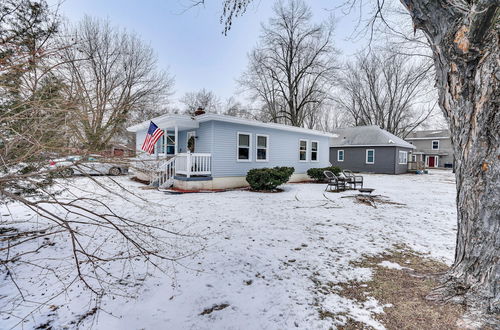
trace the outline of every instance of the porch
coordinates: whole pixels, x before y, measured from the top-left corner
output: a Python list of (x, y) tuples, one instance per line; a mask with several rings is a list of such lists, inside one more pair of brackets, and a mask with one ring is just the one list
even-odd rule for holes
[(209, 153), (194, 153), (189, 152), (185, 153), (179, 153), (169, 159), (160, 161), (152, 179), (150, 183), (159, 187), (170, 187), (174, 185), (174, 180), (187, 181), (205, 181), (212, 180), (212, 155)]

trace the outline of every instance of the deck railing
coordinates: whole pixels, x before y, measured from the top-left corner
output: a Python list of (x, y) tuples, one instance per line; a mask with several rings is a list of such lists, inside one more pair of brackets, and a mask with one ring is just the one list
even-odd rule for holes
[(178, 174), (184, 175), (188, 177), (199, 175), (202, 176), (211, 175), (211, 154), (207, 153), (181, 153), (176, 155), (175, 160), (175, 173)]
[(424, 162), (420, 161), (408, 161), (408, 171), (424, 170), (426, 167)]

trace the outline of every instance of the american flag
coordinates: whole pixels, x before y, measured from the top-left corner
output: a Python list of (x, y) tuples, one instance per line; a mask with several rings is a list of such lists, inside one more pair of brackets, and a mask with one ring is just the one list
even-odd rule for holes
[(147, 134), (141, 149), (151, 154), (154, 152), (154, 147), (159, 138), (164, 134), (163, 130), (159, 129), (158, 126), (151, 121), (150, 124)]

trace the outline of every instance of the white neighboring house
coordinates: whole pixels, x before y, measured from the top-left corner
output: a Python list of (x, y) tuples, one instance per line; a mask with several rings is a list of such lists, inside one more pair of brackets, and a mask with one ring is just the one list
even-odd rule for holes
[(294, 167), (295, 171), (290, 180), (290, 182), (308, 180), (306, 172), (309, 168), (329, 166), (329, 140), (333, 135), (325, 132), (279, 124), (262, 122), (217, 114), (202, 114), (192, 117), (187, 115), (167, 114), (130, 127), (127, 130), (136, 134), (136, 148), (139, 154), (151, 120), (165, 133), (156, 144), (154, 152), (151, 156), (143, 154), (139, 157), (162, 160), (159, 169), (152, 180), (157, 182), (160, 186), (173, 186), (182, 189), (221, 189), (245, 186), (249, 184), (244, 180), (249, 169), (280, 166)]

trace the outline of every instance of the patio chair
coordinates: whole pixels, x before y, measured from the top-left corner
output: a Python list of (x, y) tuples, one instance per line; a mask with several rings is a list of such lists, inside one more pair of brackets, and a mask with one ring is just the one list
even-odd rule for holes
[(327, 186), (324, 191), (331, 190), (329, 191), (333, 190), (330, 188), (334, 187), (336, 191), (345, 190), (346, 186), (346, 181), (336, 176), (333, 172), (329, 171), (323, 171), (324, 174), (327, 179)]
[(363, 176), (359, 175), (354, 175), (354, 173), (352, 171), (348, 170), (344, 170), (342, 171), (343, 175), (347, 178), (347, 184), (351, 185), (352, 188), (356, 189), (358, 184), (359, 186), (360, 184), (360, 188), (363, 188)]

